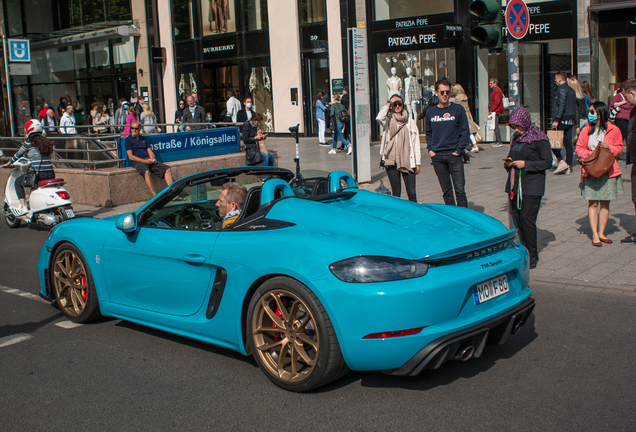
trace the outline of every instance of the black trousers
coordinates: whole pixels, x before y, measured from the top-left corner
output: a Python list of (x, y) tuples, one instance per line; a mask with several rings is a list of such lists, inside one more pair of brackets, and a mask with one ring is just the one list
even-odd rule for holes
[(444, 201), (446, 205), (455, 205), (457, 200), (457, 206), (468, 207), (465, 189), (465, 180), (463, 163), (463, 159), (462, 155), (454, 155), (436, 155), (432, 157), (433, 166), (443, 193)]
[[(15, 190), (17, 195), (19, 199), (25, 199), (25, 190), (22, 185), (24, 180), (25, 174), (23, 174), (16, 178), (15, 186)], [(37, 174), (36, 183), (41, 180), (47, 180), (54, 179), (55, 175), (54, 171), (42, 171)]]
[(530, 259), (538, 259), (538, 246), (536, 222), (541, 203), (542, 196), (532, 196), (524, 195), (522, 201), (521, 209), (517, 209), (517, 199), (509, 200), (509, 207), (510, 219), (513, 225), (518, 231), (518, 236), (520, 241), (529, 252)]
[(416, 176), (415, 172), (402, 172), (397, 169), (396, 164), (391, 166), (386, 166), (385, 169), (387, 176), (389, 180), (393, 196), (397, 197), (401, 197), (401, 178), (403, 178), (408, 198), (410, 201), (417, 202), (416, 191)]

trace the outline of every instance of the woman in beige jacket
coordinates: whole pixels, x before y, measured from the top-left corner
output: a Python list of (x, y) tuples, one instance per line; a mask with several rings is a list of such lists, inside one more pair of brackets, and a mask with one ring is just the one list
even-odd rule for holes
[(416, 123), (409, 115), (401, 95), (395, 94), (385, 106), (381, 108), (376, 118), (383, 128), (380, 150), (382, 158), (381, 165), (384, 167), (391, 186), (393, 196), (401, 197), (401, 176), (404, 181), (409, 201), (417, 202), (416, 191), (416, 175), (420, 173), (421, 155), (419, 133)]
[(478, 152), (479, 150), (475, 136), (478, 133), (479, 129), (477, 125), (474, 121), (468, 104), (468, 98), (463, 88), (460, 84), (457, 83), (452, 86), (451, 91), (451, 102), (462, 105), (466, 112), (470, 129), (470, 133), (471, 147), (467, 149), (467, 151), (474, 152)]

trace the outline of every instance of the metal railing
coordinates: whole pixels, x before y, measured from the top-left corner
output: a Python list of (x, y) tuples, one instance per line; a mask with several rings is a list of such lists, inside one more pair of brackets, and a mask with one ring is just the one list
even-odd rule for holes
[[(128, 160), (119, 158), (118, 139), (124, 136), (123, 131), (125, 126), (121, 128), (122, 133), (101, 133), (95, 132), (94, 127), (106, 127), (111, 130), (120, 129), (112, 125), (104, 126), (78, 125), (74, 127), (79, 131), (86, 131), (78, 134), (66, 134), (48, 131), (54, 129), (67, 128), (59, 126), (46, 126), (47, 137), (56, 144), (52, 158), (53, 166), (58, 167), (67, 167), (89, 169), (116, 167), (123, 167), (123, 163)], [(25, 140), (24, 136), (19, 137), (0, 137), (0, 149), (4, 154), (0, 159), (3, 163), (17, 152)], [(238, 123), (225, 123), (221, 122), (211, 123), (188, 123), (187, 126), (201, 128), (197, 130), (211, 129), (225, 127), (236, 127), (242, 125)], [(160, 133), (179, 133), (179, 127), (187, 125), (179, 123), (162, 123), (152, 125), (163, 129)], [(60, 143), (72, 143), (71, 149), (66, 146), (62, 147)], [(150, 135), (143, 133), (143, 127), (148, 125), (142, 125), (142, 135)], [(171, 132), (164, 132), (170, 128)]]

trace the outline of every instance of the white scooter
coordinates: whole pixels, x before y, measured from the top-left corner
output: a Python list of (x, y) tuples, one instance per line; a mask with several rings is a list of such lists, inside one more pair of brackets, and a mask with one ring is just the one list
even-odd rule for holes
[(32, 162), (23, 157), (11, 164), (17, 168), (12, 171), (6, 183), (4, 205), (2, 210), (7, 224), (10, 228), (18, 228), (22, 221), (29, 223), (36, 222), (46, 228), (51, 229), (57, 224), (75, 217), (72, 207), (72, 201), (69, 193), (61, 186), (65, 183), (63, 179), (52, 179), (39, 181), (37, 186), (25, 192), (27, 199), (28, 213), (17, 216), (20, 203), (15, 188), (16, 179), (21, 175), (27, 173)]

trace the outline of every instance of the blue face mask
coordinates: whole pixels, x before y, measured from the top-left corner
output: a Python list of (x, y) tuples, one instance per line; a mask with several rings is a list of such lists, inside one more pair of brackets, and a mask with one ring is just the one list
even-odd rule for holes
[(588, 113), (587, 118), (589, 123), (596, 123), (597, 119), (597, 115), (595, 114)]

